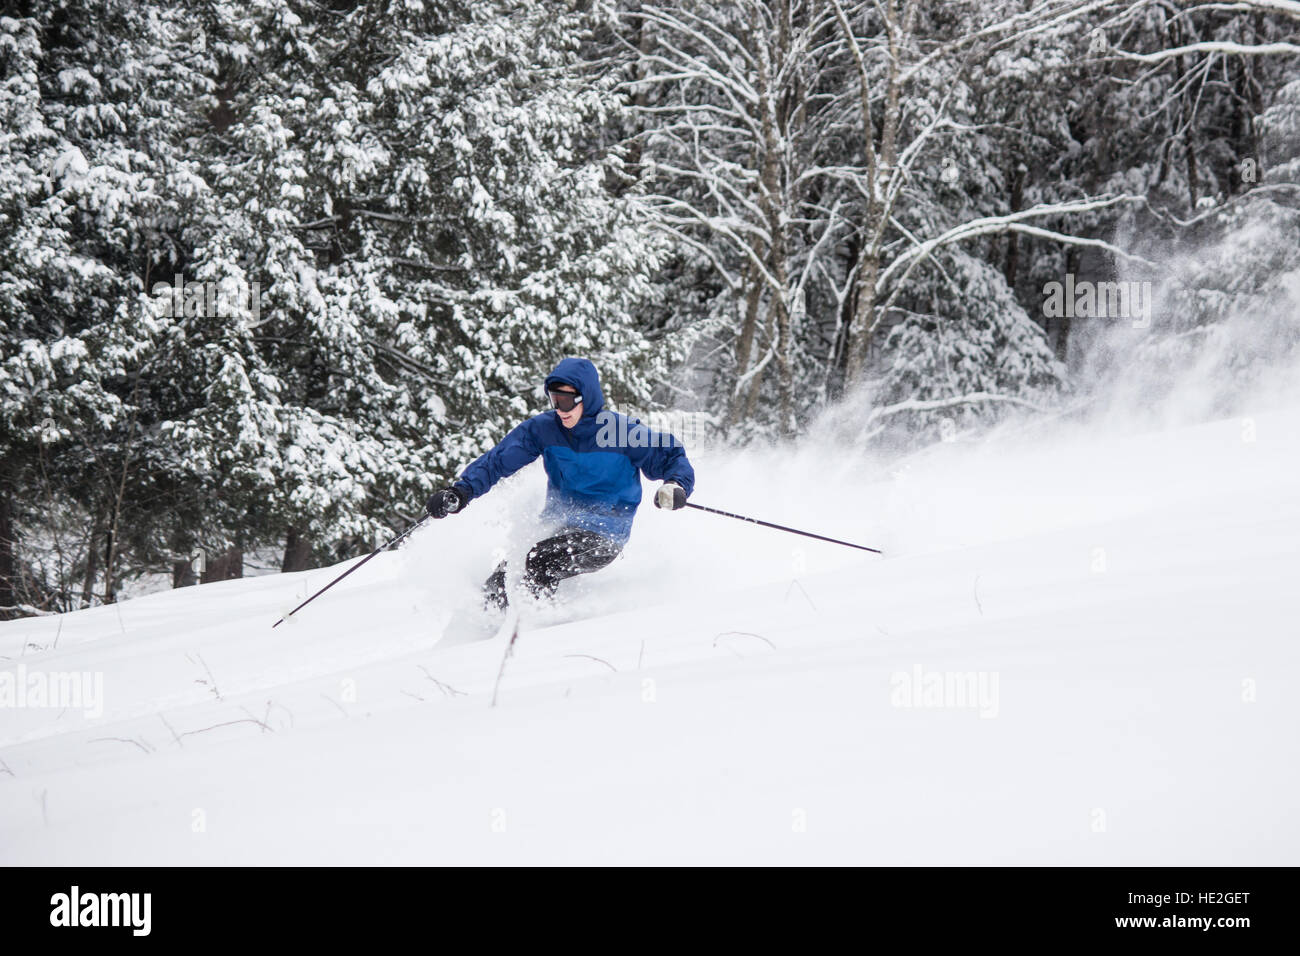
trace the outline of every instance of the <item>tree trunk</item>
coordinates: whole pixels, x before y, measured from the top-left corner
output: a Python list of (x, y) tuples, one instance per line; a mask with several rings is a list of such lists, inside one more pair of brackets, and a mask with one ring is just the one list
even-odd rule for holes
[(98, 570), (99, 551), (95, 545), (102, 531), (101, 526), (97, 520), (94, 525), (87, 545), (86, 568), (82, 592), (82, 607), (90, 607), (93, 601), (94, 593), (94, 585)]
[(115, 558), (115, 533), (116, 521), (114, 527), (106, 532), (104, 551), (105, 551), (105, 577), (103, 599), (105, 604), (115, 603), (113, 573)]
[(243, 552), (241, 548), (234, 547), (207, 563), (201, 578), (201, 583), (207, 583), (232, 579), (242, 578)]
[(792, 400), (793, 380), (787, 257), (787, 185), (782, 174), (781, 163), (788, 130), (783, 128), (782, 117), (774, 82), (784, 69), (789, 52), (788, 1), (782, 0), (777, 11), (777, 36), (763, 36), (759, 43), (757, 90), (760, 103), (763, 143), (761, 204), (770, 238), (770, 270), (775, 281), (770, 308), (774, 310), (776, 332), (775, 353), (778, 375), (779, 432), (787, 437), (794, 433)]
[[(1008, 285), (1014, 294), (1017, 279), (1018, 265), (1019, 233), (1013, 229), (1008, 235), (1006, 255), (1004, 265), (1004, 274)], [(1020, 212), (1023, 208), (1023, 200), (1024, 184), (1028, 168), (1023, 162), (1018, 161), (1012, 176), (1012, 181), (1009, 211), (1013, 213)]]
[[(865, 369), (874, 331), (882, 246), (889, 223), (892, 185), (901, 173), (897, 165), (897, 138), (901, 123), (900, 92), (900, 69), (901, 59), (898, 37), (911, 31), (916, 5), (908, 4), (902, 24), (896, 3), (890, 2), (880, 11), (886, 22), (890, 57), (883, 110), (880, 120), (881, 132), (879, 153), (875, 145), (875, 124), (872, 118), (871, 100), (872, 92), (860, 59), (859, 64), (860, 83), (859, 98), (868, 181), (868, 194), (865, 229), (857, 283), (857, 298), (852, 326), (849, 332), (849, 347), (845, 374), (847, 386), (860, 379)], [(841, 23), (847, 34), (847, 24)]]
[(296, 528), (290, 528), (287, 535), (282, 565), (281, 572), (293, 572), (306, 570), (312, 567), (312, 547), (311, 542), (307, 536), (299, 533)]
[(1187, 173), (1189, 196), (1189, 213), (1195, 214), (1199, 198), (1199, 180), (1196, 153), (1192, 137), (1192, 130), (1189, 126), (1187, 133), (1186, 155)]
[[(18, 605), (17, 576), (17, 564), (15, 550), (11, 493), (9, 483), (0, 484), (0, 607), (12, 607)], [(0, 611), (0, 619), (4, 619), (10, 612)]]
[[(756, 372), (750, 382), (744, 408), (744, 420), (752, 420), (756, 410), (761, 389), (762, 378), (766, 370), (766, 365)], [(767, 325), (767, 332), (769, 340), (775, 333), (772, 320), (771, 310), (770, 308)]]
[(192, 560), (188, 558), (183, 558), (173, 563), (173, 588), (193, 586), (199, 582), (193, 567)]
[[(857, 382), (865, 367), (870, 345), (874, 321), (874, 307), (876, 303), (876, 285), (880, 268), (879, 253), (869, 241), (864, 247), (859, 266), (857, 289), (857, 298), (850, 334), (846, 370), (846, 384)], [(875, 235), (876, 223), (868, 223), (868, 236)]]
[(739, 390), (739, 382), (748, 371), (752, 360), (753, 343), (757, 327), (760, 301), (764, 281), (756, 265), (751, 262), (746, 273), (748, 286), (743, 324), (737, 341), (735, 355), (736, 364), (727, 420), (728, 430), (738, 423), (744, 415), (744, 401)]
[[(640, 134), (644, 131), (644, 123), (640, 112), (648, 103), (649, 98), (645, 89), (639, 87), (631, 102), (636, 135), (632, 139), (628, 154), (626, 168), (629, 175), (638, 181), (642, 176), (643, 138)], [(635, 68), (637, 79), (643, 81), (648, 74), (647, 60), (654, 47), (653, 31), (642, 17), (636, 17), (633, 43), (639, 53)], [(641, 3), (633, 4), (632, 12), (637, 13), (641, 12)]]
[[(791, 316), (787, 296), (783, 295), (774, 303), (776, 308), (777, 339), (776, 352), (778, 379), (778, 405), (780, 417), (779, 430), (784, 437), (793, 437), (795, 430), (795, 424), (793, 406), (793, 355), (791, 325)], [(786, 272), (783, 261), (778, 264), (777, 277), (784, 289), (788, 286)]]
[[(1053, 343), (1055, 357), (1062, 363), (1066, 363), (1068, 355), (1069, 341), (1071, 329), (1071, 319), (1067, 316), (1063, 315), (1055, 319), (1056, 327)], [(1066, 272), (1078, 275), (1081, 260), (1077, 247), (1071, 246), (1066, 254)]]

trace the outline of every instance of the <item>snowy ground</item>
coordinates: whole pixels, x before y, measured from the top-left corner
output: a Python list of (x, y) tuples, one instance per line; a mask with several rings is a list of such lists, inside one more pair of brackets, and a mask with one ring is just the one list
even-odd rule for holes
[(0, 708), (0, 864), (470, 863), (1293, 864), (1300, 862), (1297, 739), (1300, 409), (1157, 433), (1101, 436), (1059, 435), (972, 447), (944, 444), (874, 482), (845, 449), (810, 446), (798, 454), (698, 455), (696, 501), (887, 549), (885, 559), (697, 512), (659, 513), (646, 500), (625, 556), (598, 576), (566, 584), (560, 609), (528, 612), (495, 709), (489, 706), (503, 642), (438, 647), (450, 615), (471, 601), (499, 546), (522, 547), (545, 480), (537, 464), (460, 515), (424, 528), (405, 551), (383, 555), (277, 630), (271, 622), (342, 568), (205, 585), (63, 616), (0, 624), (0, 665), (11, 674), (85, 673), (103, 678), (102, 716), (83, 706)]

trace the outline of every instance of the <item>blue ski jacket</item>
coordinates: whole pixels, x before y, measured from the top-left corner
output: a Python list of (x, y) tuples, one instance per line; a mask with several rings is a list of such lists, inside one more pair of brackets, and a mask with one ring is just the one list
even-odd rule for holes
[(651, 479), (676, 481), (690, 496), (694, 487), (694, 472), (681, 443), (670, 433), (653, 431), (633, 417), (606, 410), (596, 367), (587, 359), (565, 357), (545, 380), (545, 388), (561, 383), (570, 385), (582, 395), (582, 416), (572, 429), (565, 428), (554, 409), (529, 418), (509, 432), (504, 439), (466, 468), (454, 484), (471, 498), (482, 496), (498, 481), (511, 475), (541, 456), (548, 480), (546, 503), (541, 518), (566, 526), (593, 531), (625, 543), (630, 534), (634, 513), (642, 498), (639, 471)]

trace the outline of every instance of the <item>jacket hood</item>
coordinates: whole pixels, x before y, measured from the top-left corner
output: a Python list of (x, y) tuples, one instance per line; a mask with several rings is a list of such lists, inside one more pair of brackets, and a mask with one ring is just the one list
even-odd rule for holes
[(603, 407), (603, 392), (600, 384), (598, 371), (592, 362), (583, 358), (568, 357), (561, 360), (545, 380), (544, 387), (549, 390), (553, 384), (567, 384), (573, 387), (582, 395), (583, 419), (593, 418)]

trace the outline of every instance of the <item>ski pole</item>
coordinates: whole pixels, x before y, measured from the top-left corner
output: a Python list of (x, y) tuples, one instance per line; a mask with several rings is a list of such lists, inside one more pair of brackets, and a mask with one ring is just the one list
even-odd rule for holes
[(769, 522), (724, 511), (696, 504), (688, 501), (686, 507), (692, 508), (753, 523), (766, 527), (784, 531), (879, 554), (884, 554), (881, 550), (868, 547), (776, 524)]
[(428, 518), (427, 514), (415, 522), (399, 535), (377, 549), (326, 585), (279, 619), (272, 627), (274, 628), (318, 597), (379, 554), (379, 553), (392, 547), (415, 530)]

